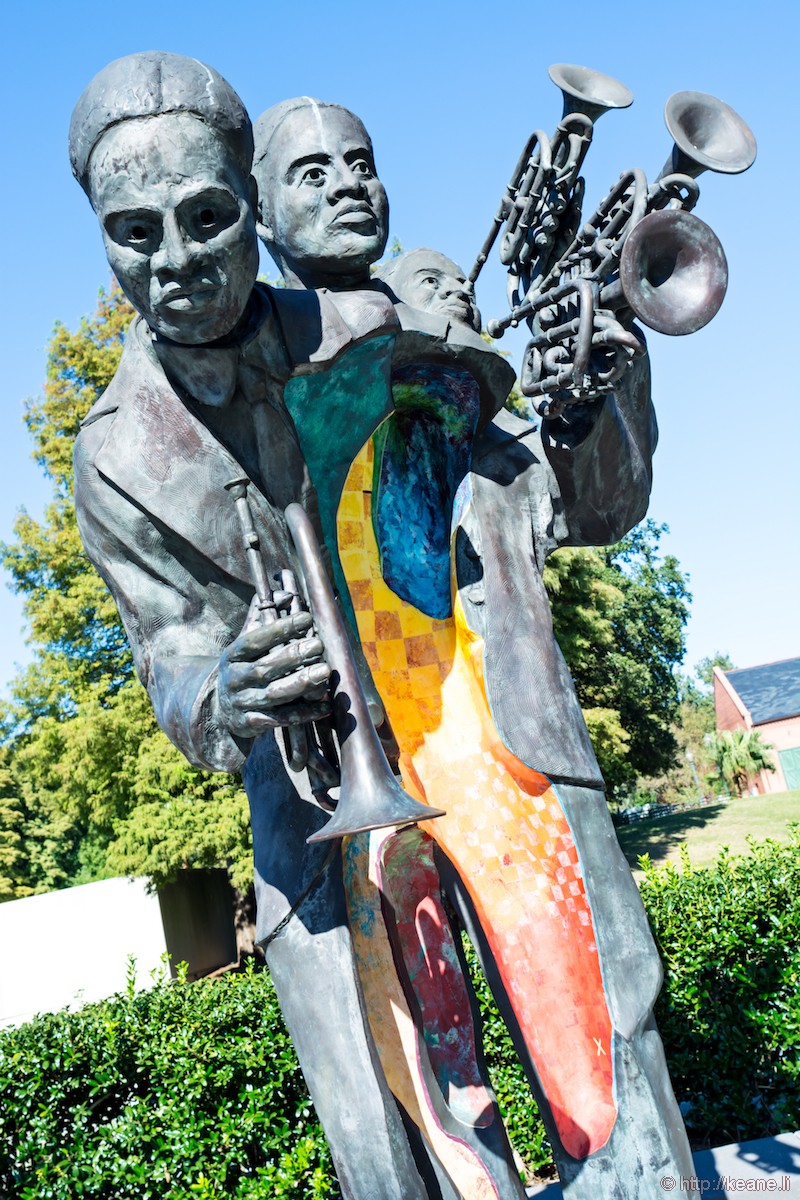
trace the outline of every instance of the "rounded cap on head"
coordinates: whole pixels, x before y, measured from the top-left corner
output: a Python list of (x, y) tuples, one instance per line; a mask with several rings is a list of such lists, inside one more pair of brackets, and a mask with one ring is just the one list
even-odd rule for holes
[(93, 150), (108, 129), (126, 120), (170, 113), (186, 112), (198, 116), (223, 137), (246, 176), (250, 173), (253, 151), (253, 138), (251, 122), (240, 98), (223, 77), (210, 67), (193, 58), (157, 51), (130, 54), (114, 61), (96, 75), (81, 95), (72, 114), (69, 137), (69, 150), (73, 173), (85, 191), (89, 194), (89, 164)]
[(319, 109), (338, 109), (350, 115), (363, 128), (366, 144), (371, 148), (371, 140), (360, 119), (343, 106), (332, 102), (325, 102), (306, 95), (281, 101), (268, 109), (254, 122), (254, 139), (255, 143), (254, 166), (260, 163), (267, 155), (272, 138), (287, 117), (292, 113), (308, 107)]
[(377, 264), (373, 269), (373, 277), (391, 286), (393, 281), (399, 284), (402, 272), (418, 261), (422, 264), (434, 263), (437, 258), (452, 267), (454, 274), (464, 274), (455, 262), (441, 252), (426, 247), (422, 247), (406, 251), (403, 251)]

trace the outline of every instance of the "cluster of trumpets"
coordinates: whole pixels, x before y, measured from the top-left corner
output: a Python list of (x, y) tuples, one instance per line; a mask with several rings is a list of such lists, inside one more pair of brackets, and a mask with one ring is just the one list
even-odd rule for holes
[(719, 310), (727, 287), (727, 266), (722, 246), (713, 231), (691, 212), (700, 194), (696, 179), (706, 169), (731, 175), (745, 171), (755, 159), (756, 146), (752, 131), (732, 108), (715, 97), (690, 90), (674, 94), (665, 105), (665, 119), (674, 144), (669, 158), (652, 185), (639, 168), (624, 171), (588, 221), (582, 221), (583, 181), (579, 174), (598, 118), (609, 109), (629, 107), (633, 94), (614, 78), (583, 67), (557, 63), (548, 72), (564, 97), (564, 113), (552, 137), (534, 131), (521, 156), (468, 280), (473, 286), (499, 234), (501, 260), (508, 270), (509, 315), (488, 323), (488, 332), (495, 338), (524, 320), (533, 333), (523, 359), (520, 386), (541, 416), (555, 416), (571, 405), (591, 400), (610, 390), (644, 347), (631, 328), (634, 317), (656, 331), (679, 336), (703, 328)]

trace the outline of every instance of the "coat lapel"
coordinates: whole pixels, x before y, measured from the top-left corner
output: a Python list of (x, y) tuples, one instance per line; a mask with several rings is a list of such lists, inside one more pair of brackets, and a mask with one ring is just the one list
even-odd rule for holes
[[(214, 436), (173, 390), (158, 362), (142, 342), (140, 320), (131, 326), (121, 364), (111, 386), (87, 420), (95, 420), (116, 408), (110, 428), (95, 460), (99, 472), (144, 510), (194, 548), (201, 558), (210, 558), (229, 575), (245, 582), (251, 582), (236, 512), (224, 485), (246, 473), (236, 459)], [(276, 523), (281, 532), (280, 542), (287, 542), (283, 517), (254, 486), (248, 490), (258, 531), (267, 535), (265, 547), (275, 545)]]

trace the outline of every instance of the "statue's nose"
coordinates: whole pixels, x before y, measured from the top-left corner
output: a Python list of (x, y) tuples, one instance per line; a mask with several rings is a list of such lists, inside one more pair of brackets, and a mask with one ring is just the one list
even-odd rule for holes
[(151, 267), (154, 273), (172, 272), (179, 273), (185, 270), (195, 254), (195, 249), (194, 245), (181, 228), (174, 214), (167, 213), (164, 220), (161, 244), (153, 256), (151, 262)]
[(360, 196), (366, 194), (366, 190), (364, 178), (354, 170), (350, 164), (343, 162), (331, 176), (328, 192), (329, 199), (335, 200), (344, 195)]
[(470, 294), (467, 285), (458, 281), (452, 280), (445, 280), (442, 284), (440, 290), (443, 298), (455, 298), (466, 301), (470, 299)]

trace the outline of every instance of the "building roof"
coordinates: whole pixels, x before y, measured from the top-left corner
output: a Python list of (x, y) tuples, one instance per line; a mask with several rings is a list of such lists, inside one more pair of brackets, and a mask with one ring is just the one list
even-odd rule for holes
[(800, 714), (800, 657), (748, 668), (736, 669), (724, 672), (725, 677), (736, 692), (749, 712), (753, 725), (757, 725), (789, 718)]

